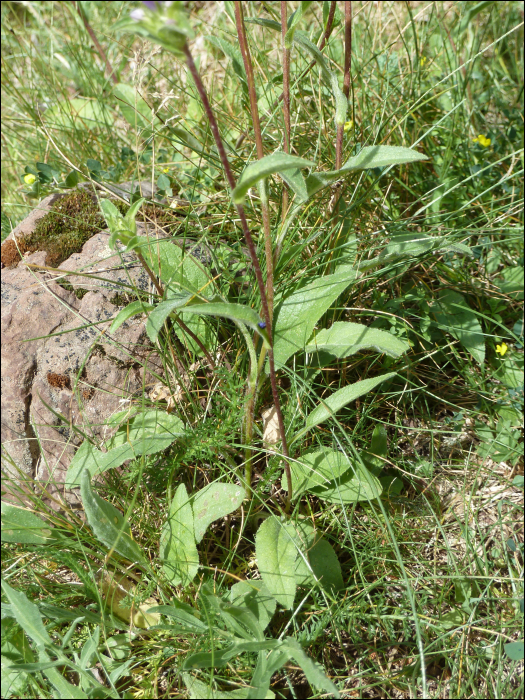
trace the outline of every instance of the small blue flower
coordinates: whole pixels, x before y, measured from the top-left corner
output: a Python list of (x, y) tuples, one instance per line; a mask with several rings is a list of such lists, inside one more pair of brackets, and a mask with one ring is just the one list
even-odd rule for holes
[(258, 323), (259, 328), (264, 329), (266, 328), (266, 323), (262, 321)]

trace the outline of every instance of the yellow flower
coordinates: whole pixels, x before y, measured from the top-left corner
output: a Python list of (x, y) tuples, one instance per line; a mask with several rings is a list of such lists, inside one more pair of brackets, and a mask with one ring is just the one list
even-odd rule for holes
[(482, 147), (486, 147), (490, 146), (491, 142), (491, 139), (486, 137), (483, 135), (478, 135), (477, 137), (473, 139), (473, 141), (479, 143)]
[(422, 56), (420, 59), (420, 66), (424, 66), (427, 61), (428, 60), (426, 56)]
[(354, 120), (348, 120), (344, 125), (344, 132), (348, 132), (353, 129), (354, 124), (353, 121)]
[(36, 180), (36, 176), (30, 173), (24, 176), (24, 182), (28, 185), (32, 185)]
[(496, 348), (496, 353), (500, 354), (503, 357), (506, 353), (508, 349), (508, 347), (506, 343), (502, 342), (501, 345), (497, 345)]
[(168, 173), (169, 172), (169, 168), (165, 168), (161, 171), (164, 173)]

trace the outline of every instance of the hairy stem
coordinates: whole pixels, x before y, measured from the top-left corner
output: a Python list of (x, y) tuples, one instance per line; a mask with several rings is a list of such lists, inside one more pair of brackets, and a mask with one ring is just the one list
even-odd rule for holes
[[(331, 34), (333, 27), (333, 22), (336, 6), (336, 0), (332, 0), (330, 7), (326, 28), (318, 48), (322, 51)], [(316, 64), (316, 60), (312, 60), (308, 66), (298, 78), (299, 83)], [(284, 98), (284, 92), (279, 97), (275, 99), (269, 109), (272, 113)], [(236, 148), (239, 148), (242, 144), (248, 133), (246, 130), (239, 137), (236, 143)]]
[[(237, 30), (240, 47), (247, 78), (249, 94), (251, 114), (255, 137), (258, 160), (264, 157), (261, 127), (258, 110), (252, 61), (247, 40), (241, 2), (236, 0), (234, 4)], [(266, 282), (266, 289), (270, 318), (273, 319), (274, 290), (273, 286), (273, 259), (269, 209), (265, 183), (262, 183), (261, 204), (265, 245), (265, 253), (267, 269)]]
[(118, 84), (119, 80), (114, 69), (112, 67), (103, 48), (99, 42), (94, 31), (88, 21), (80, 2), (75, 3), (78, 14), (81, 18), (83, 23), (101, 58), (104, 63), (108, 77), (114, 84)]
[[(291, 138), (290, 101), (290, 50), (285, 47), (285, 37), (287, 30), (287, 2), (282, 0), (280, 4), (281, 8), (281, 29), (283, 60), (283, 105), (284, 127), (284, 152), (290, 154)], [(288, 208), (288, 191), (285, 184), (283, 188), (282, 207), (283, 217), (285, 216)]]
[[(273, 400), (277, 415), (282, 439), (282, 449), (285, 460), (285, 471), (287, 479), (288, 490), (287, 507), (289, 506), (292, 494), (292, 485), (288, 451), (281, 408), (278, 393), (273, 354), (273, 343), (272, 322), (269, 311), (264, 282), (256, 251), (244, 210), (243, 205), (236, 205), (237, 210), (255, 274), (260, 294), (264, 319), (270, 342), (270, 349), (268, 353)], [(187, 64), (194, 81), (209, 122), (210, 126), (228, 182), (232, 191), (235, 187), (235, 180), (224, 147), (213, 111), (210, 104), (203, 84), (192, 57), (189, 47), (186, 43), (182, 49), (186, 57)]]

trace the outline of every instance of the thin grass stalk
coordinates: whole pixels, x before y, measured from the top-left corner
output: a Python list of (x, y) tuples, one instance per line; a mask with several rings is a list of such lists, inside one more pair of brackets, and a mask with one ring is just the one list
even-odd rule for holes
[(94, 31), (88, 21), (80, 2), (78, 1), (74, 3), (80, 17), (102, 60), (104, 62), (108, 77), (115, 85), (118, 84), (119, 80), (115, 70), (111, 65), (103, 48), (99, 42)]
[[(285, 469), (288, 491), (286, 506), (288, 510), (292, 495), (292, 484), (288, 450), (278, 392), (273, 353), (273, 341), (272, 322), (270, 317), (264, 282), (256, 251), (244, 210), (242, 205), (237, 204), (236, 207), (256, 277), (261, 299), (264, 320), (270, 343), (268, 354), (271, 387), (274, 404), (277, 414), (282, 443), (282, 450), (285, 461)], [(227, 155), (225, 151), (216, 120), (201, 79), (192, 57), (191, 52), (186, 42), (182, 49), (186, 57), (187, 64), (194, 81), (209, 122), (210, 126), (228, 182), (232, 191), (235, 187), (235, 181)]]
[[(336, 0), (332, 0), (330, 7), (326, 28), (318, 48), (322, 50), (326, 44), (331, 34), (333, 27), (333, 19), (335, 14), (336, 4)], [(298, 78), (298, 83), (302, 80), (316, 64), (316, 60), (312, 60), (309, 65)], [(277, 108), (279, 104), (284, 98), (284, 93), (281, 93), (279, 97), (276, 98), (268, 110), (272, 112)], [(239, 149), (248, 133), (246, 130), (239, 137), (235, 145)]]
[[(352, 5), (351, 0), (345, 0), (345, 44), (344, 67), (343, 92), (348, 101), (350, 85), (351, 51), (352, 37), (351, 25)], [(344, 133), (344, 124), (338, 124), (336, 135), (336, 158), (335, 169), (339, 170), (342, 166), (343, 139)]]
[[(290, 98), (290, 50), (285, 47), (285, 38), (287, 30), (287, 2), (282, 0), (280, 4), (281, 14), (281, 38), (283, 57), (283, 105), (284, 127), (284, 152), (290, 154), (291, 140)], [(283, 221), (288, 209), (288, 193), (286, 185), (283, 186), (282, 203)]]
[[(264, 156), (262, 137), (257, 101), (252, 60), (247, 39), (241, 1), (236, 0), (234, 7), (238, 38), (247, 78), (251, 114), (256, 144), (257, 156), (260, 161)], [(255, 357), (250, 356), (250, 380), (247, 387), (245, 413), (245, 439), (247, 447), (245, 451), (245, 480), (247, 484), (247, 497), (250, 498), (251, 492), (250, 486), (251, 482), (253, 451), (251, 447), (253, 441), (255, 398), (257, 383), (257, 363)], [(261, 205), (267, 270), (266, 281), (266, 290), (270, 319), (273, 320), (274, 283), (273, 278), (273, 255), (270, 225), (270, 219), (266, 183), (261, 182)]]
[[(258, 159), (262, 159), (264, 155), (261, 129), (258, 111), (252, 60), (248, 45), (241, 2), (236, 0), (234, 4), (236, 23), (239, 42), (247, 78), (251, 113)], [(274, 290), (273, 277), (273, 256), (270, 225), (270, 219), (268, 201), (265, 193), (266, 191), (265, 183), (262, 184), (263, 190), (261, 202), (267, 271), (266, 280), (266, 292), (271, 320), (273, 317)]]

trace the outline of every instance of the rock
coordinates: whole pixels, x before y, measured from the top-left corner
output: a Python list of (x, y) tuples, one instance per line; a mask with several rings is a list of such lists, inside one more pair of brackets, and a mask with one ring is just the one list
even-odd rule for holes
[[(118, 255), (108, 249), (109, 231), (101, 231), (87, 241), (81, 252), (71, 255), (58, 269), (98, 275), (101, 282), (91, 277), (59, 276), (53, 272), (27, 268), (28, 264), (43, 266), (46, 254), (40, 251), (29, 255), (15, 268), (2, 270), (1, 358), (2, 362), (2, 486), (9, 491), (9, 480), (31, 484), (36, 480), (43, 483), (51, 496), (63, 495), (71, 506), (76, 504), (76, 495), (64, 494), (63, 483), (68, 466), (85, 433), (99, 442), (110, 436), (105, 424), (110, 415), (124, 406), (134, 395), (143, 396), (143, 384), (152, 385), (163, 375), (162, 365), (145, 333), (144, 315), (132, 317), (113, 334), (108, 334), (111, 321), (119, 309), (134, 299), (122, 286), (133, 284), (144, 290), (150, 290), (150, 280), (134, 254)], [(43, 216), (59, 195), (50, 195), (14, 230), (9, 238), (29, 234), (38, 219)]]

